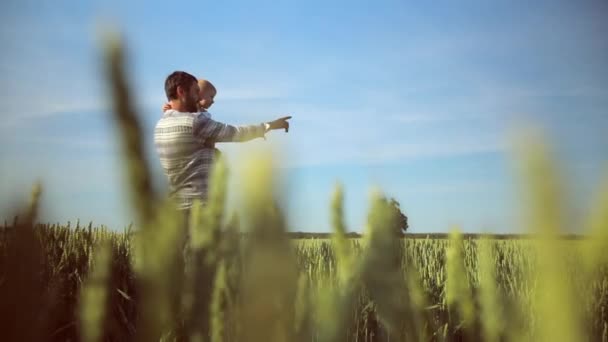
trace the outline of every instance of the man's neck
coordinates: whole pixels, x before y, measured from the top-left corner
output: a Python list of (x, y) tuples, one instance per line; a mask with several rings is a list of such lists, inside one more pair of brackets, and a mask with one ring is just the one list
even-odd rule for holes
[(187, 112), (186, 108), (185, 108), (180, 100), (170, 100), (171, 108), (176, 111), (181, 112)]

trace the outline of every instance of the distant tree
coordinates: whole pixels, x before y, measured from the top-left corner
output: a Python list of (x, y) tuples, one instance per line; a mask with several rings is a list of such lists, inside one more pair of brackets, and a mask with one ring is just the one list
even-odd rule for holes
[(409, 227), (408, 222), (408, 218), (401, 210), (400, 203), (392, 197), (389, 202), (389, 203), (393, 208), (398, 218), (398, 224), (396, 228), (398, 234), (399, 233), (405, 233)]

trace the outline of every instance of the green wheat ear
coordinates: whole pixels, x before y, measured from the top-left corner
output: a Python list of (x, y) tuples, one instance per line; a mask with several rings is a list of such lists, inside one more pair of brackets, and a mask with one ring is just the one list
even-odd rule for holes
[(257, 341), (286, 341), (293, 340), (294, 314), (294, 305), (297, 286), (297, 275), (295, 258), (286, 234), (286, 224), (278, 204), (274, 198), (274, 181), (277, 177), (273, 171), (271, 159), (267, 154), (260, 156), (252, 156), (245, 165), (243, 174), (245, 182), (244, 205), (244, 222), (250, 231), (245, 246), (243, 271), (241, 284), (242, 304), (239, 323), (243, 325), (240, 340)]
[(483, 318), (482, 323), (484, 341), (495, 342), (499, 341), (504, 331), (506, 318), (503, 313), (503, 304), (500, 300), (496, 281), (495, 256), (492, 250), (493, 246), (493, 241), (488, 237), (482, 237), (478, 242), (478, 260), (480, 291), (480, 313)]
[(43, 333), (49, 320), (43, 309), (53, 300), (48, 297), (49, 289), (49, 284), (43, 281), (45, 254), (45, 245), (39, 234), (41, 230), (35, 227), (38, 212), (41, 189), (38, 183), (33, 186), (29, 205), (21, 214), (26, 217), (21, 219), (16, 215), (11, 229), (1, 232), (0, 237), (0, 315), (3, 323), (2, 336), (5, 340), (23, 341), (34, 341), (43, 339)]
[(338, 272), (338, 281), (343, 284), (351, 281), (352, 271), (352, 257), (348, 239), (346, 237), (346, 227), (344, 221), (343, 198), (343, 188), (341, 184), (337, 184), (335, 188), (331, 203), (331, 218), (333, 230), (332, 240), (334, 247)]
[(35, 224), (38, 215), (40, 203), (40, 198), (42, 191), (42, 186), (40, 182), (36, 182), (32, 188), (28, 210), (26, 216), (27, 221)]
[(113, 117), (120, 134), (125, 170), (131, 203), (136, 210), (140, 230), (136, 240), (136, 260), (135, 267), (138, 274), (137, 280), (140, 293), (139, 303), (141, 309), (137, 324), (137, 340), (144, 341), (158, 340), (161, 336), (175, 327), (178, 315), (181, 292), (181, 281), (183, 274), (183, 267), (180, 260), (184, 234), (183, 216), (177, 214), (173, 203), (167, 201), (159, 205), (152, 187), (151, 177), (143, 149), (143, 134), (133, 106), (133, 102), (125, 71), (124, 51), (120, 37), (115, 34), (107, 34), (103, 45), (105, 74), (113, 106)]
[(374, 193), (368, 220), (369, 226), (366, 249), (362, 261), (362, 269), (363, 280), (370, 294), (371, 298), (377, 306), (378, 313), (390, 332), (396, 334), (400, 331), (402, 322), (407, 314), (408, 299), (404, 291), (406, 284), (401, 273), (401, 261), (403, 249), (403, 244), (394, 231), (398, 224), (397, 217), (387, 199), (379, 193)]
[(465, 329), (471, 327), (474, 322), (474, 306), (470, 287), (465, 266), (463, 253), (464, 245), (461, 232), (457, 229), (453, 229), (450, 233), (450, 243), (446, 253), (446, 269), (445, 292), (445, 298), (450, 314), (454, 312), (457, 316), (450, 319), (457, 319), (451, 324), (462, 325)]
[(94, 263), (90, 265), (88, 277), (82, 285), (80, 296), (80, 324), (82, 332), (83, 341), (90, 342), (101, 341), (103, 334), (103, 329), (107, 314), (108, 292), (111, 268), (112, 256), (112, 250), (109, 242), (105, 242), (98, 246), (94, 253)]
[(331, 265), (331, 259), (329, 255), (323, 255), (314, 252), (322, 246), (320, 241), (313, 241), (310, 245), (308, 258), (315, 262), (313, 275), (316, 279), (316, 288), (312, 300), (313, 306), (312, 310), (314, 318), (313, 319), (319, 341), (335, 341), (348, 340), (348, 328), (354, 324), (352, 313), (356, 307), (356, 300), (360, 293), (361, 283), (361, 263), (355, 261), (355, 255), (345, 234), (346, 230), (343, 217), (343, 195), (342, 186), (338, 184), (333, 194), (331, 204), (331, 219), (334, 232), (332, 236), (332, 244), (334, 248), (337, 267), (337, 280), (335, 286), (330, 274), (323, 271), (322, 266), (326, 264)]
[(585, 249), (583, 255), (587, 270), (590, 274), (596, 266), (608, 263), (608, 253), (605, 252), (608, 250), (608, 177), (606, 177), (598, 188), (597, 198), (591, 209), (586, 223), (587, 229), (590, 235), (590, 240), (588, 245)]
[[(190, 222), (190, 243), (188, 247), (187, 269), (184, 290), (182, 300), (182, 304), (186, 317), (186, 328), (191, 339), (202, 338), (212, 332), (215, 339), (219, 339), (223, 334), (224, 329), (212, 315), (210, 310), (214, 309), (214, 300), (219, 301), (226, 292), (222, 289), (214, 289), (214, 282), (209, 279), (215, 279), (222, 284), (227, 282), (222, 277), (226, 274), (216, 274), (218, 263), (223, 262), (221, 254), (221, 236), (222, 220), (224, 216), (227, 181), (227, 168), (224, 161), (222, 157), (214, 163), (210, 178), (209, 194), (208, 201), (204, 204), (198, 200), (194, 200)], [(212, 331), (213, 325), (220, 329), (217, 333)], [(218, 298), (213, 297), (216, 291)], [(222, 307), (217, 305), (216, 309)]]
[(139, 223), (143, 225), (154, 217), (154, 207), (156, 203), (156, 195), (152, 186), (150, 170), (144, 152), (143, 132), (134, 107), (134, 103), (125, 69), (125, 53), (121, 37), (117, 33), (109, 32), (103, 32), (104, 74), (106, 80), (108, 93), (111, 99), (113, 119), (118, 129), (123, 159), (125, 164), (126, 182), (133, 207), (135, 208)]
[(193, 209), (193, 215), (191, 229), (191, 248), (196, 251), (204, 249), (209, 260), (205, 261), (211, 264), (215, 263), (217, 257), (215, 249), (219, 243), (225, 208), (227, 189), (228, 170), (224, 158), (219, 158), (214, 163), (210, 175), (209, 190), (208, 201), (203, 205), (202, 201), (196, 200), (196, 204)]
[(297, 292), (295, 305), (294, 326), (294, 330), (298, 341), (311, 340), (311, 314), (312, 312), (310, 296), (309, 281), (307, 275), (303, 273), (301, 273), (298, 280)]
[(226, 266), (226, 262), (222, 260), (218, 263), (215, 275), (212, 298), (211, 301), (211, 315), (210, 313), (211, 320), (210, 324), (211, 328), (211, 342), (221, 342), (226, 340), (226, 327), (225, 323), (227, 318), (226, 312), (227, 308), (226, 298), (228, 289), (228, 284)]
[(575, 302), (571, 279), (568, 279), (564, 271), (564, 266), (567, 262), (564, 246), (564, 241), (559, 239), (559, 235), (563, 232), (562, 227), (564, 209), (560, 200), (564, 198), (559, 185), (562, 183), (558, 176), (556, 168), (548, 149), (538, 137), (528, 136), (521, 140), (525, 145), (520, 146), (519, 153), (522, 162), (523, 184), (528, 195), (527, 207), (529, 231), (536, 233), (539, 238), (537, 242), (538, 252), (538, 286), (535, 297), (537, 310), (535, 315), (538, 319), (538, 323), (535, 329), (537, 341), (580, 341), (584, 340), (580, 323), (581, 314)]

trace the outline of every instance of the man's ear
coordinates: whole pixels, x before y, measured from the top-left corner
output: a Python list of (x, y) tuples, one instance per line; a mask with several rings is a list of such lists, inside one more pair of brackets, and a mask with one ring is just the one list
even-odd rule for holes
[(181, 86), (177, 86), (176, 93), (178, 98), (180, 98), (184, 96), (185, 96), (186, 92), (184, 88)]

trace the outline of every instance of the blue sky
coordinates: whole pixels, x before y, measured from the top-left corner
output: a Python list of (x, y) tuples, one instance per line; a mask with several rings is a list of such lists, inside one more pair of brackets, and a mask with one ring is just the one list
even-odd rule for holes
[[(606, 175), (608, 148), (608, 6), (605, 1), (495, 1), (424, 2), (386, 1), (367, 2), (281, 1), (164, 2), (74, 1), (10, 1), (0, 4), (1, 82), (0, 163), (0, 209), (7, 214), (16, 200), (23, 200), (33, 180), (41, 179), (45, 185), (43, 220), (62, 222), (78, 218), (120, 229), (131, 221), (132, 214), (124, 196), (116, 138), (108, 113), (96, 35), (102, 24), (122, 30), (129, 45), (129, 70), (148, 141), (148, 154), (159, 190), (167, 187), (152, 147), (152, 131), (164, 99), (163, 81), (172, 70), (184, 70), (213, 81), (219, 92), (211, 112), (217, 120), (235, 124), (259, 123), (287, 114), (293, 115), (290, 133), (271, 132), (267, 141), (220, 146), (233, 165), (255, 149), (267, 146), (280, 147), (292, 230), (329, 231), (329, 197), (337, 180), (345, 184), (347, 221), (351, 230), (363, 229), (371, 190), (375, 185), (400, 201), (410, 219), (412, 232), (441, 232), (456, 224), (466, 231), (520, 232), (521, 199), (511, 151), (513, 129), (519, 122), (531, 122), (543, 128), (558, 154), (566, 184), (573, 223), (584, 213), (602, 175)], [(232, 197), (238, 197), (239, 181), (231, 181)]]

